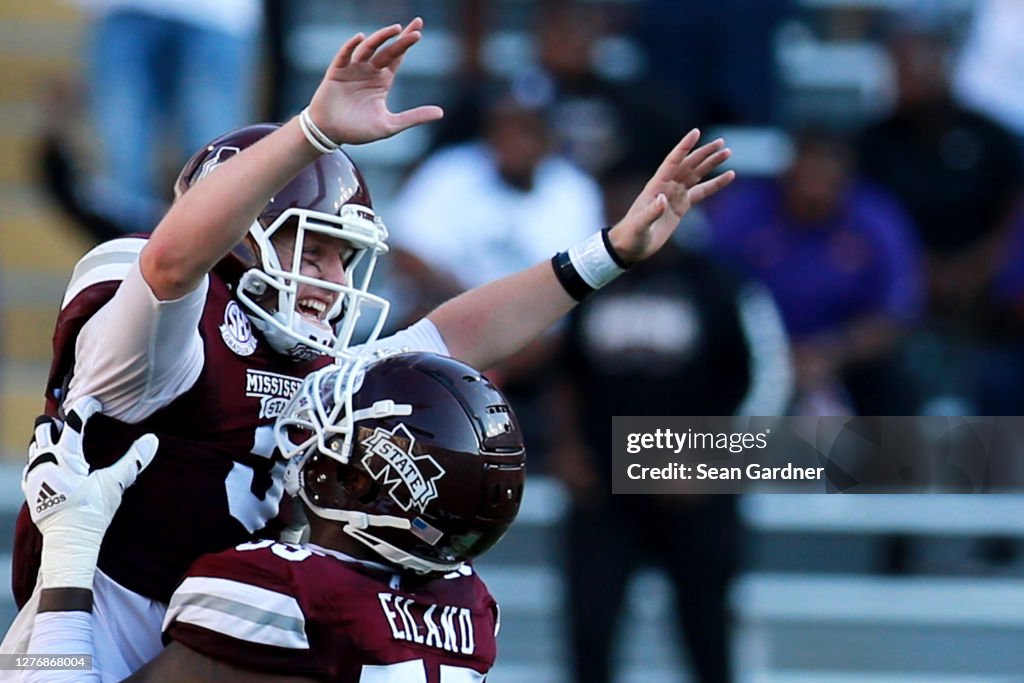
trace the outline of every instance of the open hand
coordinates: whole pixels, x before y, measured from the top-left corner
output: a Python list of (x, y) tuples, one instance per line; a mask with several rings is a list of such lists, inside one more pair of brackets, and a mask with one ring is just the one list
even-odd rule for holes
[(633, 203), (626, 215), (609, 233), (609, 238), (618, 255), (628, 264), (645, 259), (659, 250), (670, 237), (683, 217), (692, 206), (722, 190), (735, 178), (735, 172), (730, 170), (710, 179), (704, 180), (731, 156), (731, 152), (720, 138), (694, 149), (700, 137), (700, 130), (694, 129), (687, 133), (665, 159)]
[(420, 40), (423, 20), (417, 17), (404, 27), (398, 24), (379, 29), (367, 37), (360, 32), (344, 43), (328, 68), (322, 81), (310, 102), (310, 115), (319, 128), (336, 143), (343, 144), (359, 144), (384, 139), (413, 126), (439, 119), (444, 115), (441, 107), (431, 105), (422, 106), (396, 113), (389, 111), (386, 100), (398, 69), (408, 50)]
[(122, 458), (108, 467), (91, 471), (82, 450), (83, 433), (89, 417), (101, 409), (101, 404), (91, 396), (77, 400), (64, 423), (45, 417), (39, 419), (29, 449), (28, 462), (23, 470), (22, 486), (32, 519), (43, 535), (43, 554), (40, 575), (43, 587), (91, 587), (96, 561), (104, 534), (120, 504), (124, 492), (152, 460), (158, 447), (158, 439), (150, 433), (135, 441)]

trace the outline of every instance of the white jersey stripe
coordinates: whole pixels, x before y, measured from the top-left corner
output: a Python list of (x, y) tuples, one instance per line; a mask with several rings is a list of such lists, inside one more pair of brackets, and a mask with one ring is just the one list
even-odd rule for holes
[(163, 626), (164, 631), (174, 622), (190, 623), (246, 641), (295, 649), (309, 649), (309, 644), (305, 632), (305, 619), (298, 602), (292, 596), (233, 580), (209, 577), (188, 577), (178, 588), (172, 597)]
[(148, 240), (141, 238), (126, 238), (110, 240), (97, 245), (80, 258), (73, 271), (72, 280), (80, 276), (93, 267), (111, 262), (122, 261), (125, 257), (138, 256)]
[(99, 245), (91, 250), (78, 261), (74, 269), (62, 303), (62, 309), (84, 289), (99, 282), (111, 280), (123, 280), (129, 266), (136, 261), (147, 240), (139, 238), (119, 238)]
[(61, 305), (62, 311), (79, 294), (87, 288), (100, 282), (116, 280), (123, 281), (131, 267), (131, 262), (124, 263), (114, 263), (98, 266), (91, 269), (84, 275), (78, 279), (74, 279), (69, 284)]
[(254, 622), (246, 618), (238, 617), (220, 610), (196, 605), (185, 605), (168, 609), (168, 627), (172, 623), (187, 623), (240, 640), (260, 644), (292, 649), (309, 650), (309, 644), (304, 632), (300, 633)]

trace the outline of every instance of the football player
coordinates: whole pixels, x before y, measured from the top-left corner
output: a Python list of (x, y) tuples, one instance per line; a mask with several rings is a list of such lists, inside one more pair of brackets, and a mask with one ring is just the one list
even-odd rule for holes
[[(364, 181), (337, 143), (356, 144), (381, 139), (442, 116), (432, 105), (392, 114), (385, 103), (399, 63), (421, 36), (421, 19), (398, 25), (351, 37), (339, 50), (306, 110), (282, 126), (252, 126), (214, 141), (188, 162), (176, 186), (179, 196), (149, 239), (125, 238), (102, 245), (83, 257), (74, 271), (56, 324), (54, 357), (47, 389), (47, 411), (54, 416), (83, 396), (95, 396), (105, 407), (90, 429), (89, 465), (106, 467), (143, 433), (157, 433), (161, 444), (152, 467), (127, 494), (104, 539), (94, 588), (97, 641), (110, 644), (104, 669), (123, 677), (160, 651), (159, 624), (175, 585), (195, 558), (255, 538), (276, 538), (288, 523), (289, 505), (282, 505), (284, 463), (274, 455), (273, 420), (309, 372), (345, 353), (357, 315), (376, 312), (376, 332), (387, 303), (367, 292), (374, 259), (386, 250), (384, 224), (374, 212)], [(730, 156), (721, 139), (697, 147), (700, 132), (693, 130), (672, 150), (620, 222), (545, 262), (457, 297), (394, 337), (372, 342), (379, 347), (438, 352), (484, 369), (517, 350), (567, 312), (579, 300), (659, 249), (691, 206), (729, 184), (732, 172), (708, 178)], [(16, 598), (25, 607), (1, 646), (5, 652), (24, 652), (31, 628), (40, 541), (27, 507), (18, 518), (12, 574)], [(348, 273), (360, 263), (365, 270), (357, 283), (348, 284)]]
[[(469, 561), (495, 545), (515, 518), (523, 495), (526, 459), (521, 432), (506, 398), (484, 376), (460, 362), (431, 354), (411, 353), (391, 356), (364, 366), (332, 366), (310, 375), (277, 423), (278, 441), (289, 460), (289, 484), (310, 516), (310, 542), (300, 545), (261, 540), (198, 559), (174, 592), (162, 626), (168, 647), (131, 677), (131, 681), (293, 681), (462, 683), (483, 680), (495, 660), (499, 608)], [(118, 463), (88, 474), (79, 435), (97, 403), (91, 397), (54, 443), (48, 425), (40, 426), (22, 487), (30, 501), (48, 489), (65, 500), (32, 516), (43, 531), (44, 584), (29, 651), (42, 658), (93, 653), (88, 572), (94, 567), (104, 526), (112, 517), (122, 492), (154, 455), (155, 437), (143, 436)], [(105, 666), (102, 657), (93, 658), (94, 671), (38, 671), (26, 677), (30, 681), (97, 680)], [(64, 551), (73, 535), (78, 539), (70, 554)]]

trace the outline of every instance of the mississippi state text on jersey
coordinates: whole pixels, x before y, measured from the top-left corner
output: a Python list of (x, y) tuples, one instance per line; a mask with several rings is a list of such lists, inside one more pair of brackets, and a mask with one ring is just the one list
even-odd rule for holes
[(482, 680), (496, 658), (497, 604), (470, 565), (439, 579), (397, 573), (379, 565), (361, 563), (325, 548), (260, 541), (201, 558), (194, 564), (172, 598), (164, 623), (164, 640), (173, 639), (213, 659), (262, 672), (308, 676), (336, 683), (372, 683), (380, 681), (402, 681), (406, 683), (468, 683)]

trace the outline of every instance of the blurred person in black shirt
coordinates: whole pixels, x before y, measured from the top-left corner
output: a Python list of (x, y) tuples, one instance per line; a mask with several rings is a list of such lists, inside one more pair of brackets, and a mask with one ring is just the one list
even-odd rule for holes
[(975, 304), (1000, 266), (1015, 204), (1024, 185), (1024, 165), (1012, 134), (990, 118), (958, 103), (951, 94), (948, 64), (952, 45), (942, 33), (927, 26), (909, 25), (895, 31), (888, 44), (895, 68), (898, 92), (895, 110), (865, 128), (860, 137), (858, 151), (863, 175), (888, 189), (905, 205), (915, 221), (927, 256), (927, 267), (933, 307), (940, 312), (963, 312)]
[(951, 42), (941, 27), (906, 20), (894, 30), (888, 44), (895, 68), (898, 94), (894, 111), (863, 129), (858, 148), (863, 175), (888, 189), (901, 201), (914, 219), (924, 251), (930, 315), (924, 330), (910, 339), (908, 348), (926, 400), (922, 412), (977, 414), (982, 407), (1002, 413), (1010, 407), (994, 405), (978, 393), (979, 379), (994, 362), (988, 347), (1001, 333), (992, 294), (994, 279), (1006, 261), (1013, 212), (1024, 186), (1024, 163), (1013, 135), (993, 120), (958, 103), (951, 93), (949, 66)]
[[(570, 492), (571, 502), (566, 531), (568, 596), (575, 681), (598, 683), (612, 680), (613, 643), (630, 576), (645, 563), (654, 563), (668, 573), (675, 590), (675, 609), (696, 679), (703, 682), (730, 681), (727, 590), (737, 565), (740, 531), (736, 496), (611, 496), (611, 418), (615, 415), (781, 415), (789, 398), (791, 382), (788, 349), (779, 314), (765, 289), (736, 277), (701, 254), (668, 243), (656, 259), (631, 270), (631, 276), (584, 301), (571, 318), (562, 352), (562, 373), (555, 394), (559, 426), (551, 465)], [(616, 211), (643, 180), (643, 175), (622, 168), (604, 182), (608, 211)]]

